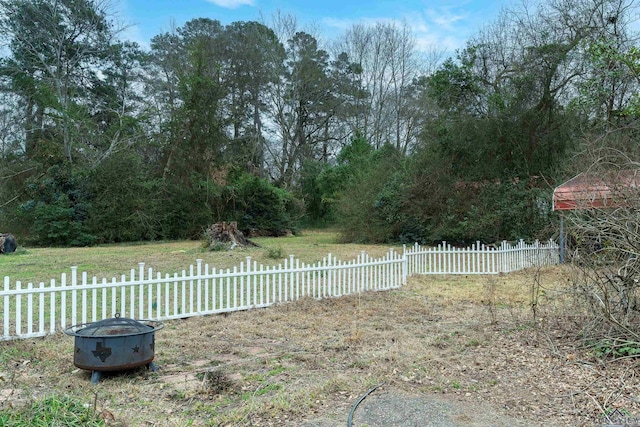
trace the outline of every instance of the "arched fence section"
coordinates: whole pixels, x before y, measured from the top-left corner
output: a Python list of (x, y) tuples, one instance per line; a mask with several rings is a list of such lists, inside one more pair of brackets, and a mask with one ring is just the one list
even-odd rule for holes
[(199, 260), (180, 273), (166, 274), (154, 271), (141, 263), (126, 275), (108, 279), (89, 278), (86, 272), (79, 272), (72, 266), (69, 274), (63, 273), (59, 280), (51, 279), (49, 283), (27, 284), (4, 277), (3, 286), (0, 290), (2, 340), (38, 337), (54, 333), (72, 325), (98, 321), (116, 315), (140, 319), (166, 320), (266, 307), (303, 298), (323, 299), (363, 292), (395, 289), (405, 284), (408, 276), (416, 274), (492, 274), (509, 272), (535, 266), (553, 265), (559, 262), (558, 245), (553, 242), (529, 245), (521, 241), (514, 246), (504, 242), (500, 247), (487, 247), (478, 243), (468, 248), (456, 248), (444, 243), (435, 247), (422, 247), (418, 244), (403, 248), (402, 253), (392, 249), (383, 257), (374, 259), (364, 252), (351, 261), (342, 261), (329, 254), (318, 263), (304, 263), (292, 255), (281, 264), (270, 266), (259, 265), (249, 257), (234, 268), (218, 269)]

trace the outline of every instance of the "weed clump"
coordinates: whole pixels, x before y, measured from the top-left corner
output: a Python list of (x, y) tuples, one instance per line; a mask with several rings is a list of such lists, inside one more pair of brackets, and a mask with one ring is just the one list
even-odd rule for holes
[(230, 391), (234, 388), (234, 383), (222, 369), (214, 369), (197, 374), (196, 377), (201, 380), (204, 391), (215, 395)]
[(105, 422), (104, 417), (97, 413), (92, 406), (88, 406), (68, 396), (61, 396), (53, 395), (38, 401), (34, 402), (31, 406), (16, 410), (15, 408), (7, 410), (0, 411), (0, 426), (22, 426), (45, 425), (62, 425), (70, 427), (74, 426), (83, 427), (104, 426)]

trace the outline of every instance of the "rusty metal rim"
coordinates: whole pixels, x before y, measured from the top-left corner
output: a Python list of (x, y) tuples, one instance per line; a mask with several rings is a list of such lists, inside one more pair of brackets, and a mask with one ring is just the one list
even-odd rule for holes
[(63, 330), (64, 333), (70, 336), (85, 338), (114, 338), (149, 334), (161, 329), (165, 326), (163, 322), (143, 319), (136, 321), (152, 329), (147, 331), (138, 331), (130, 333), (120, 334), (112, 334), (90, 335), (82, 335), (77, 332), (96, 323), (94, 322), (85, 323), (69, 326)]

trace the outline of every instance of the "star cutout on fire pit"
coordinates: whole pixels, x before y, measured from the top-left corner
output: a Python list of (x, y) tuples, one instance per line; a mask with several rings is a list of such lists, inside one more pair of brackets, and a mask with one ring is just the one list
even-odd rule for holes
[(140, 348), (137, 344), (136, 346), (132, 348), (133, 352), (135, 353), (139, 353), (139, 348)]
[(103, 362), (105, 362), (107, 358), (111, 356), (113, 350), (109, 347), (104, 347), (102, 346), (102, 342), (97, 342), (96, 345), (96, 350), (92, 352), (95, 357), (98, 358)]

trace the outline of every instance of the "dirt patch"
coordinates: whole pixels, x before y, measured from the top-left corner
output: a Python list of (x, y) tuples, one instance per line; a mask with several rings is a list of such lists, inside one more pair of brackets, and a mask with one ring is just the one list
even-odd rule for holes
[[(363, 426), (370, 427), (401, 427), (406, 426), (435, 427), (490, 427), (538, 427), (543, 425), (530, 420), (513, 418), (503, 411), (492, 406), (453, 399), (449, 397), (411, 393), (393, 388), (385, 387), (381, 392), (379, 387), (375, 392), (369, 395), (357, 405), (352, 407), (347, 418), (355, 427)], [(346, 424), (344, 414), (338, 413), (302, 423), (302, 427), (333, 427)]]
[[(581, 349), (570, 327), (571, 315), (555, 316), (563, 305), (561, 295), (552, 291), (567, 280), (560, 269), (487, 277), (412, 277), (408, 285), (396, 291), (372, 293), (320, 301), (306, 299), (265, 309), (167, 322), (165, 329), (156, 333), (156, 373), (143, 369), (107, 376), (97, 385), (89, 384), (90, 373), (77, 370), (72, 363), (73, 340), (61, 334), (42, 339), (0, 343), (0, 372), (14, 372), (11, 377), (1, 379), (0, 388), (20, 391), (0, 399), (2, 407), (21, 405), (21, 401), (53, 394), (71, 395), (115, 416), (110, 425), (133, 426), (304, 426), (345, 425), (354, 402), (374, 385), (385, 384), (364, 400), (356, 413), (355, 426), (375, 426), (381, 408), (389, 404), (388, 418), (403, 410), (403, 403), (444, 421), (440, 424), (405, 424), (390, 417), (387, 425), (489, 426), (520, 425), (594, 426), (604, 423), (603, 415), (617, 410), (640, 417), (640, 392), (633, 358), (609, 364), (598, 360), (587, 350)], [(533, 275), (546, 288), (533, 320), (529, 301)]]

